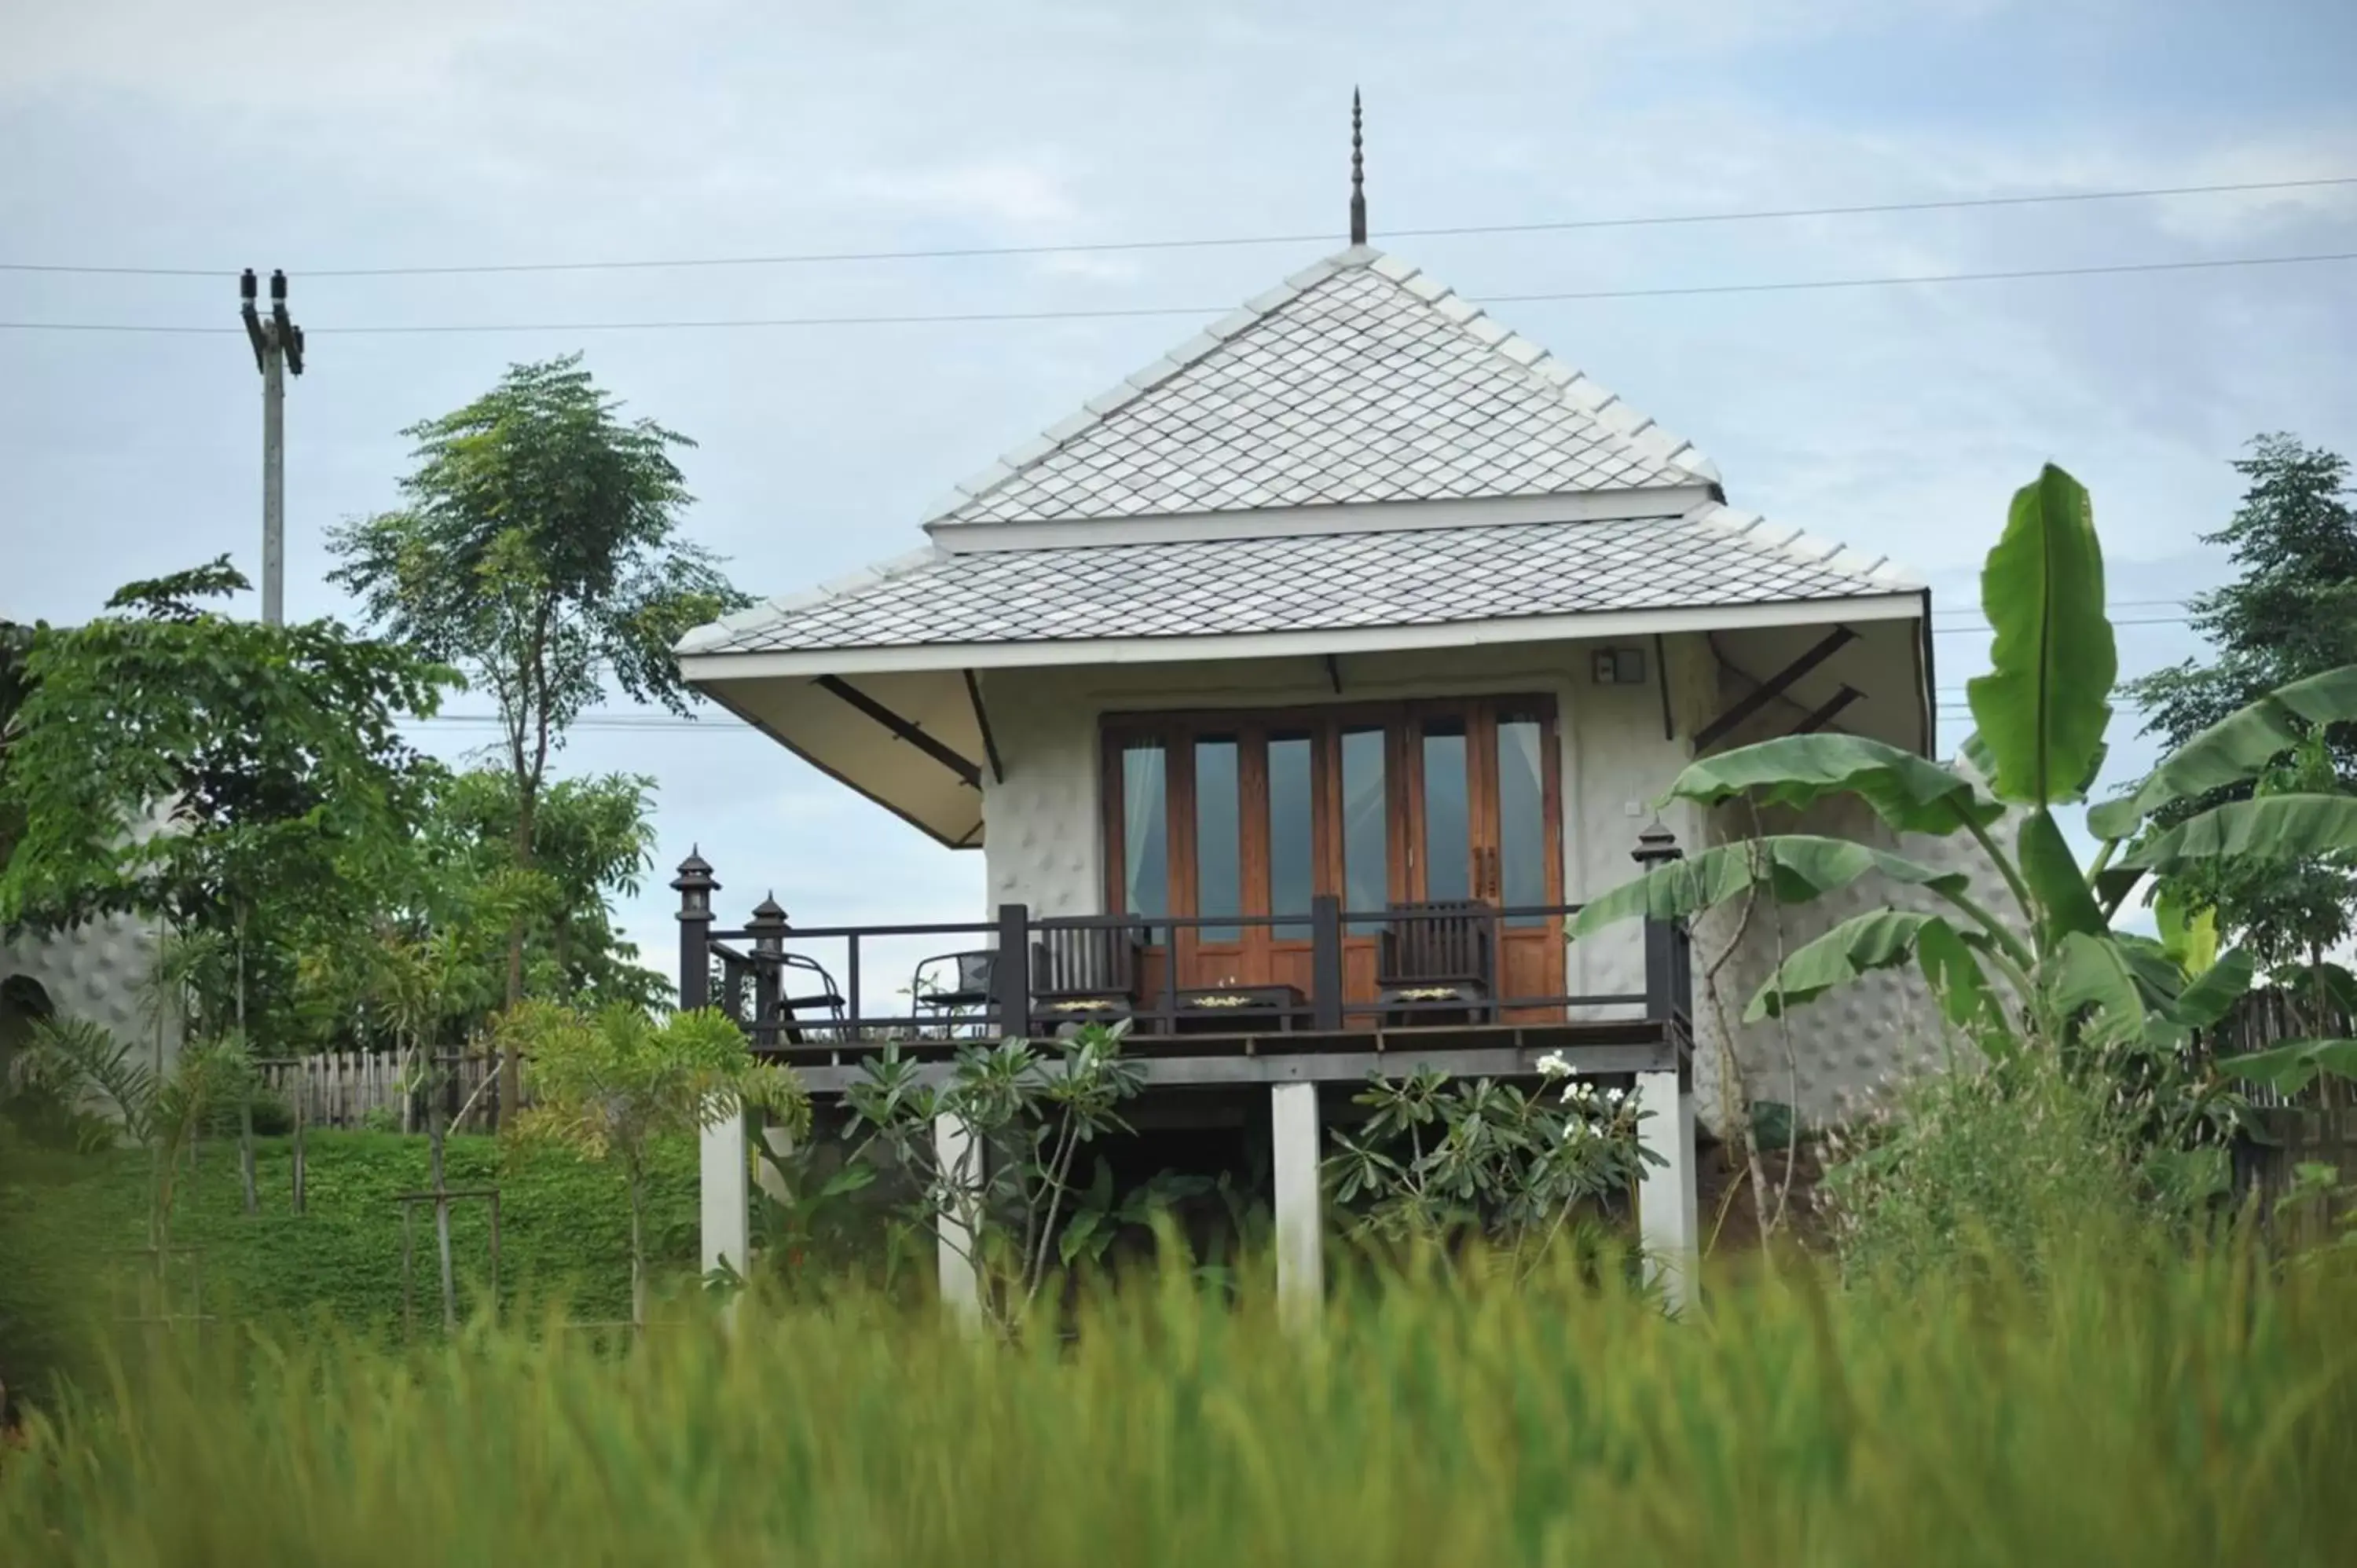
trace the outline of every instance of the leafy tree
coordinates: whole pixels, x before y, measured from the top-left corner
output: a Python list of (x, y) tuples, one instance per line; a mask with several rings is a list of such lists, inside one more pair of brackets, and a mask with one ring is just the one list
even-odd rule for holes
[(754, 1058), (739, 1028), (716, 1009), (680, 1013), (656, 1023), (639, 1008), (614, 1004), (591, 1015), (542, 1002), (526, 1002), (500, 1015), (500, 1029), (511, 1055), (527, 1051), (532, 1058), (535, 1104), (515, 1125), (519, 1136), (555, 1141), (596, 1159), (618, 1161), (623, 1167), (630, 1197), (633, 1327), (645, 1326), (647, 1286), (642, 1227), (644, 1192), (650, 1155), (656, 1139), (694, 1133), (741, 1106), (768, 1112), (798, 1135), (808, 1127), (809, 1101), (789, 1070)]
[(435, 786), (423, 832), (436, 886), (445, 892), (480, 889), (520, 903), (526, 924), (525, 994), (593, 1008), (613, 1001), (659, 1009), (670, 990), (663, 976), (637, 963), (638, 950), (615, 927), (609, 899), (636, 896), (652, 862), (651, 779), (628, 774), (552, 780), (534, 812), (530, 868), (519, 871), (511, 858), (521, 802), (513, 777), (500, 768), (478, 768), (444, 777)]
[[(550, 757), (572, 721), (603, 695), (608, 677), (630, 697), (686, 714), (689, 701), (670, 650), (685, 630), (750, 601), (728, 584), (711, 553), (679, 537), (679, 514), (691, 500), (671, 452), (692, 443), (648, 419), (626, 422), (575, 357), (513, 366), (492, 391), (454, 413), (410, 427), (417, 467), (401, 484), (405, 505), (335, 531), (330, 544), (343, 563), (330, 578), (361, 596), (373, 622), (429, 656), (458, 665), (498, 703), (505, 762), (515, 787), (514, 865), (530, 869)], [(526, 923), (520, 914), (509, 934), (505, 993), (511, 1004), (526, 995)], [(502, 1058), (504, 1103), (515, 1104), (516, 1061)]]
[(236, 941), (253, 919), (341, 906), (349, 890), (399, 853), (417, 809), (421, 758), (396, 732), (401, 716), (433, 713), (448, 673), (405, 649), (357, 638), (331, 620), (275, 628), (229, 618), (199, 605), (248, 585), (223, 558), (190, 572), (119, 590), (102, 617), (76, 628), (38, 628), (24, 663), (26, 684), (0, 788), (23, 818), (23, 833), (0, 878), (0, 918), (66, 927), (107, 912), (158, 914), (181, 932), (212, 931)]
[[(2251, 483), (2228, 527), (2204, 540), (2227, 546), (2241, 575), (2233, 584), (2190, 600), (2192, 626), (2214, 646), (2208, 660), (2189, 660), (2127, 684), (2124, 691), (2150, 712), (2146, 730), (2176, 746), (2277, 686), (2357, 662), (2357, 509), (2347, 459), (2280, 434), (2255, 438), (2250, 455), (2233, 465)], [(2223, 930), (2242, 940), (2267, 970), (2299, 961), (2317, 966), (2325, 951), (2347, 939), (2357, 920), (2357, 857), (2341, 854), (2279, 865), (2223, 861), (2180, 874), (2179, 897), (2196, 907), (2214, 908)], [(2287, 764), (2163, 809), (2164, 823), (2263, 790), (2323, 793), (2357, 791), (2357, 726), (2344, 722), (2314, 727)]]
[[(1779, 738), (1695, 761), (1674, 783), (1671, 795), (1711, 806), (1738, 798), (1801, 809), (1830, 795), (1857, 795), (1897, 832), (1973, 836), (1996, 870), (2003, 887), (1985, 897), (1966, 876), (1846, 841), (1788, 833), (1731, 843), (1660, 868), (1590, 904), (1571, 925), (1575, 939), (1626, 918), (1681, 918), (1760, 886), (1785, 903), (1803, 903), (1873, 873), (1944, 901), (1946, 913), (1883, 908), (1848, 919), (1788, 955), (1751, 1000), (1746, 1019), (1772, 1016), (1877, 970), (1919, 963), (1949, 1023), (1999, 1057), (2039, 1044), (2114, 1077), (2147, 1110), (2151, 1140), (2164, 1148), (2198, 1141), (2219, 1121), (2218, 1101), (2180, 1079), (2179, 1048), (2192, 1031), (2216, 1022), (2250, 984), (2255, 963), (2248, 949), (2233, 949), (2194, 977), (2162, 942), (2112, 929), (2112, 919), (2142, 881), (2226, 863), (2283, 865), (2357, 849), (2357, 798), (2293, 791), (2214, 804), (2165, 822), (2159, 814), (2258, 778), (2314, 727), (2357, 720), (2357, 665), (2296, 681), (2229, 714), (2171, 753), (2131, 795), (2095, 805), (2086, 819), (2102, 847), (2083, 868), (2066, 843), (2052, 809), (2083, 799), (2103, 757), (2115, 659), (2104, 602), (2102, 559), (2085, 489), (2051, 466), (2019, 493), (1983, 575), (1984, 608), (1995, 630), (1991, 671), (1967, 688), (1978, 729), (1964, 749), (1986, 781), (1869, 738), (1824, 733)], [(1996, 837), (2009, 807), (2019, 812), (2010, 845)], [(2009, 901), (2014, 919), (1990, 909), (1990, 897)]]
[(262, 1055), (298, 1047), (295, 961), (310, 930), (362, 924), (370, 894), (403, 859), (420, 800), (421, 759), (396, 733), (401, 714), (431, 713), (451, 676), (409, 650), (354, 637), (332, 620), (276, 627), (227, 618), (205, 604), (247, 586), (224, 556), (200, 568), (120, 589), (102, 616), (76, 628), (37, 628), (24, 657), (0, 799), (22, 829), (0, 878), (0, 921), (60, 929), (117, 912), (161, 918), (172, 935), (172, 1009), (193, 1043), (237, 1041)]

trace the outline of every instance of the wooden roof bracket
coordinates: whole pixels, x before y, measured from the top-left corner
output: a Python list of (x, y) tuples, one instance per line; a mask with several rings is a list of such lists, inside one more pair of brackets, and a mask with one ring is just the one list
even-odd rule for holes
[(1697, 733), (1693, 743), (1697, 755), (1733, 731), (1782, 694), (1799, 679), (1810, 672), (1858, 636), (1853, 629), (1842, 624), (1736, 703)]

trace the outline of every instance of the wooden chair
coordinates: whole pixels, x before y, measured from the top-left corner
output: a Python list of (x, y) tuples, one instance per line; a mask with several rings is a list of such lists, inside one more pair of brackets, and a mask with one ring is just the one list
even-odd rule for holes
[(1034, 1017), (1060, 1033), (1091, 1023), (1110, 1023), (1134, 1015), (1140, 965), (1140, 933), (1131, 927), (1107, 926), (1054, 927), (1040, 932), (1032, 948), (1030, 976)]
[(1377, 985), (1379, 1005), (1386, 1026), (1481, 1022), (1491, 1015), (1495, 993), (1494, 908), (1477, 900), (1392, 905), (1378, 940)]

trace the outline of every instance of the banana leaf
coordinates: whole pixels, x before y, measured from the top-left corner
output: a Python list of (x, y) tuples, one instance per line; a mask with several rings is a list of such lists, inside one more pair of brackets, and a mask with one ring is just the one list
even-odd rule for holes
[(2287, 794), (2262, 797), (2222, 804), (2155, 835), (2120, 858), (2116, 868), (2123, 874), (2144, 871), (2165, 875), (2195, 864), (2227, 857), (2244, 857), (2266, 863), (2292, 863), (2328, 854), (2357, 851), (2357, 796)]
[(2287, 1094), (2298, 1094), (2322, 1074), (2357, 1080), (2357, 1039), (2310, 1038), (2289, 1041), (2258, 1052), (2220, 1061), (2220, 1069), (2247, 1081), (2266, 1085)]
[(1892, 880), (1951, 893), (1964, 891), (1969, 880), (1963, 873), (1938, 871), (1919, 863), (1848, 841), (1805, 834), (1784, 834), (1715, 847), (1687, 859), (1672, 862), (1616, 888), (1587, 905), (1570, 925), (1566, 935), (1577, 940), (1620, 921), (1636, 918), (1681, 919), (1728, 900), (1756, 883), (1765, 886), (1780, 904), (1800, 904), (1850, 885), (1872, 872)]
[(1947, 1022), (1977, 1034), (2003, 1024), (2002, 1011), (1990, 992), (1985, 973), (1965, 938), (1945, 921), (1934, 918), (1918, 928), (1916, 937), (1917, 959)]
[(2181, 990), (2171, 1011), (2176, 1022), (2196, 1029), (2216, 1025), (2249, 990), (2255, 972), (2255, 962), (2250, 951), (2240, 947), (2228, 951)]
[(2088, 1023), (2088, 1034), (2100, 1041), (2139, 1041), (2147, 1035), (2147, 1009), (2130, 964), (2119, 947), (2106, 938), (2073, 931), (2064, 936), (2040, 971), (2053, 1007), (2066, 1018), (2090, 1007), (2095, 1015)]
[(1672, 786), (1671, 796), (1712, 805), (1747, 795), (1761, 805), (1803, 808), (1829, 796), (1854, 794), (1865, 800), (1888, 825), (1903, 832), (1946, 834), (1970, 824), (1985, 827), (2003, 815), (2003, 807), (1976, 789), (1968, 779), (1911, 752), (1862, 736), (1823, 732), (1780, 737), (1698, 760), (1685, 769)]
[(2050, 811), (2041, 807), (2025, 815), (2018, 837), (2018, 867), (2040, 911), (2040, 924), (2050, 946), (2068, 932), (2097, 933), (2105, 929), (2108, 924), (2078, 862)]
[(2042, 805), (2074, 799), (2098, 766), (2112, 710), (2107, 698), (2116, 674), (2116, 650), (2104, 604), (2103, 560), (2087, 491), (2071, 476), (2050, 463), (2035, 482), (2016, 493), (2006, 530), (1986, 559), (1982, 579), (1983, 609), (1994, 630), (1990, 672), (1967, 682), (1969, 703), (1992, 768), (1991, 789), (2000, 800)]
[(1954, 929), (1936, 915), (1885, 909), (1853, 917), (1792, 952), (1753, 996), (1744, 1014), (1746, 1023), (1777, 1015), (1873, 971), (1902, 965), (1914, 956), (1921, 933), (1927, 925), (1937, 923), (1954, 936)]
[(2277, 756), (2301, 743), (2308, 726), (2357, 721), (2357, 664), (2330, 671), (2283, 686), (2201, 732), (2162, 761), (2132, 794), (2092, 807), (2088, 814), (2089, 828), (2101, 839), (2128, 839), (2152, 813), (2171, 803), (2257, 778)]

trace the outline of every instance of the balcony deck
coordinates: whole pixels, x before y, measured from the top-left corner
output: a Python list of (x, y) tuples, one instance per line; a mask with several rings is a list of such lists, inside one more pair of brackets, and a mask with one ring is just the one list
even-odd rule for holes
[[(1139, 1062), (1149, 1089), (1356, 1081), (1428, 1069), (1464, 1077), (1536, 1079), (1542, 1057), (1556, 1056), (1579, 1077), (1616, 1079), (1639, 1072), (1688, 1071), (1692, 1038), (1688, 936), (1675, 922), (1646, 923), (1642, 991), (1596, 994), (1499, 995), (1494, 940), (1480, 931), (1512, 919), (1560, 922), (1578, 911), (1568, 905), (1468, 912), (1465, 907), (1406, 906), (1355, 913), (1321, 896), (1306, 917), (1036, 917), (1021, 905), (1002, 905), (995, 921), (798, 928), (768, 901), (744, 928), (716, 930), (689, 880), (681, 914), (682, 1004), (718, 1004), (746, 1029), (758, 1054), (791, 1065), (813, 1095), (838, 1095), (887, 1052), (920, 1060), (942, 1076), (961, 1047), (1010, 1037), (1049, 1038), (1094, 1016), (1125, 1022), (1125, 1055)], [(1243, 982), (1184, 989), (1176, 963), (1137, 963), (1137, 955), (1178, 952), (1209, 928), (1305, 934), (1308, 985)], [(1382, 932), (1403, 951), (1470, 953), (1450, 983), (1345, 986), (1344, 933)], [(920, 939), (936, 945), (952, 987), (929, 995), (912, 983), (904, 1012), (879, 1013), (861, 1004), (879, 946)], [(1453, 934), (1458, 947), (1402, 938), (1422, 924)]]

